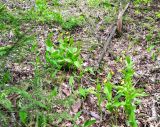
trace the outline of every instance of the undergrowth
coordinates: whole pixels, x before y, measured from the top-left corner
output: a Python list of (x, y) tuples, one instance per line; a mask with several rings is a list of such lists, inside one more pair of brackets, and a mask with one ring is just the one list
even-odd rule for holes
[[(86, 19), (84, 15), (76, 16), (72, 16), (67, 18), (63, 17), (61, 13), (52, 10), (49, 6), (47, 0), (35, 0), (35, 6), (29, 9), (20, 15), (15, 12), (10, 11), (2, 4), (0, 4), (0, 34), (4, 37), (3, 42), (11, 42), (0, 46), (0, 122), (0, 126), (4, 126), (4, 127), (12, 125), (16, 127), (19, 126), (35, 126), (40, 127), (53, 126), (58, 127), (65, 121), (71, 122), (74, 127), (88, 127), (93, 125), (97, 121), (94, 119), (85, 120), (78, 126), (77, 121), (83, 113), (80, 111), (71, 115), (71, 106), (75, 103), (77, 98), (79, 98), (83, 101), (87, 100), (88, 95), (92, 95), (96, 98), (97, 108), (102, 121), (103, 116), (102, 103), (106, 101), (106, 109), (110, 114), (110, 118), (112, 122), (111, 125), (118, 124), (118, 119), (122, 113), (125, 117), (127, 126), (137, 127), (136, 114), (136, 108), (139, 103), (139, 98), (145, 96), (143, 90), (135, 88), (133, 81), (134, 71), (133, 67), (134, 65), (130, 57), (126, 57), (126, 65), (121, 74), (123, 75), (121, 83), (117, 84), (112, 83), (112, 74), (108, 73), (105, 83), (100, 83), (98, 78), (96, 77), (96, 73), (92, 67), (85, 68), (81, 54), (81, 47), (76, 45), (74, 38), (65, 36), (64, 38), (60, 38), (56, 40), (52, 40), (53, 34), (49, 34), (45, 42), (45, 50), (43, 55), (41, 52), (36, 38), (36, 34), (32, 35), (35, 26), (44, 24), (48, 25), (55, 24), (59, 26), (64, 30), (71, 30), (84, 24)], [(12, 68), (8, 67), (8, 63), (22, 63), (28, 56), (32, 56), (32, 59), (28, 58), (27, 64), (31, 64), (33, 70), (33, 74), (31, 77), (27, 76), (27, 79), (19, 82), (14, 81), (15, 76)], [(88, 6), (93, 7), (101, 6), (108, 8), (116, 7), (114, 4), (106, 0), (101, 1), (99, 0), (94, 1), (92, 0), (88, 0)], [(94, 80), (95, 88), (86, 88), (82, 80), (85, 75), (89, 75), (87, 80)], [(71, 90), (70, 94), (64, 97), (61, 84), (64, 85), (65, 81)], [(148, 43), (152, 41), (153, 30), (151, 30), (145, 38)], [(152, 53), (153, 60), (155, 58), (155, 54), (151, 52), (155, 46), (149, 45), (147, 51)], [(113, 20), (112, 16), (109, 16), (104, 18), (107, 23), (111, 23)], [(60, 6), (59, 0), (52, 0), (53, 6)], [(135, 4), (142, 2), (148, 3), (151, 0), (136, 0)], [(28, 28), (22, 29), (23, 25), (27, 24), (32, 24)], [(6, 33), (11, 33), (11, 39), (7, 38)], [(91, 74), (96, 79), (89, 79)], [(159, 12), (155, 15), (159, 18)], [(158, 43), (158, 39), (154, 42)], [(111, 118), (114, 115), (114, 119)]]

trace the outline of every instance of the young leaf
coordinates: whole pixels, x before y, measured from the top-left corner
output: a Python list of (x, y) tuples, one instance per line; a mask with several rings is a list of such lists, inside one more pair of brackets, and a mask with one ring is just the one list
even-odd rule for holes
[(97, 84), (96, 88), (99, 93), (101, 90), (101, 85), (99, 84)]
[(76, 113), (73, 119), (75, 121), (79, 118), (82, 112), (80, 111)]
[(81, 96), (86, 97), (87, 94), (87, 90), (81, 87), (80, 87), (78, 91)]
[(89, 127), (95, 123), (97, 121), (95, 120), (88, 120), (84, 123), (84, 127)]
[(53, 44), (51, 40), (52, 34), (52, 32), (48, 37), (46, 41), (46, 46), (49, 47), (53, 47)]
[(79, 67), (80, 69), (81, 65), (79, 61), (75, 61), (74, 64), (78, 69)]
[(27, 119), (27, 112), (25, 111), (19, 111), (19, 115), (21, 122), (25, 124)]
[(69, 85), (72, 86), (73, 86), (74, 82), (74, 77), (72, 75), (69, 79)]
[(109, 82), (107, 82), (104, 87), (104, 92), (107, 96), (107, 98), (110, 102), (112, 98), (112, 84)]
[(53, 97), (57, 96), (57, 88), (54, 88), (51, 92), (51, 96)]

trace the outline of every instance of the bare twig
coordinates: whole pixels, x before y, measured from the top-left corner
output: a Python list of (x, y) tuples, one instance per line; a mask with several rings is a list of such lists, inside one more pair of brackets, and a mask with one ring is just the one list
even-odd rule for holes
[(129, 6), (130, 2), (128, 3), (127, 4), (123, 10), (119, 12), (118, 19), (122, 17)]
[(117, 28), (115, 25), (112, 29), (111, 33), (106, 42), (104, 45), (103, 51), (100, 57), (99, 56), (98, 64), (100, 65), (101, 60), (102, 62), (103, 56), (104, 56), (108, 46), (111, 40), (114, 35)]
[(122, 24), (121, 18), (122, 20), (122, 17), (129, 6), (130, 2), (129, 2), (122, 11), (121, 8), (119, 13), (118, 16), (117, 26), (113, 26), (111, 32), (110, 30), (110, 35), (107, 40), (105, 44), (104, 45), (103, 50), (98, 60), (98, 68), (102, 60), (109, 45), (109, 44), (115, 33), (117, 28), (121, 28), (121, 26), (118, 26), (118, 22), (121, 21)]

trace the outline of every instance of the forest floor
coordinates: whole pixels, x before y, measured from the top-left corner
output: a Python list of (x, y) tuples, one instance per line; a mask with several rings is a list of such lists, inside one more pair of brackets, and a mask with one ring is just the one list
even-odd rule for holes
[[(71, 30), (65, 30), (59, 25), (55, 23), (39, 23), (35, 22), (23, 23), (20, 30), (25, 31), (32, 27), (34, 28), (26, 35), (34, 35), (35, 39), (38, 44), (38, 50), (41, 61), (38, 65), (40, 69), (38, 71), (42, 72), (41, 82), (44, 90), (40, 91), (45, 95), (51, 88), (56, 86), (58, 89), (58, 98), (73, 98), (74, 100), (70, 107), (65, 110), (69, 115), (73, 116), (81, 110), (81, 113), (75, 122), (79, 127), (87, 120), (96, 119), (96, 123), (92, 127), (109, 127), (116, 124), (121, 127), (126, 126), (126, 119), (123, 113), (120, 114), (115, 122), (116, 116), (111, 116), (105, 107), (105, 101), (101, 104), (103, 115), (101, 116), (97, 103), (97, 98), (92, 94), (87, 95), (87, 97), (82, 99), (73, 92), (69, 84), (69, 80), (72, 75), (75, 75), (74, 87), (74, 91), (77, 91), (79, 87), (95, 89), (97, 84), (97, 79), (101, 85), (104, 83), (109, 72), (113, 73), (112, 83), (117, 84), (121, 84), (122, 80), (122, 76), (121, 72), (125, 65), (125, 60), (126, 56), (130, 56), (134, 64), (134, 74), (133, 81), (134, 87), (144, 89), (147, 96), (139, 98), (141, 101), (136, 110), (136, 117), (139, 127), (160, 127), (160, 16), (158, 16), (160, 8), (160, 1), (155, 1), (148, 4), (141, 4), (137, 6), (130, 4), (123, 17), (123, 28), (122, 33), (119, 37), (115, 35), (111, 41), (108, 50), (105, 54), (98, 70), (93, 70), (98, 64), (98, 60), (103, 49), (104, 44), (110, 31), (112, 24), (116, 24), (117, 15), (117, 8), (113, 7), (112, 13), (106, 9), (99, 6), (89, 7), (87, 1), (79, 0), (66, 2), (66, 0), (61, 0), (60, 5), (54, 6), (49, 2), (49, 9), (53, 10), (62, 14), (66, 18), (73, 16), (80, 16), (85, 15), (85, 22)], [(66, 71), (61, 70), (56, 74), (56, 78), (52, 79), (45, 75), (45, 68), (42, 68), (41, 62), (45, 61), (45, 41), (51, 31), (53, 33), (52, 37), (53, 43), (58, 42), (58, 38), (62, 36), (73, 37), (74, 39), (75, 45), (80, 45), (81, 49), (81, 56), (83, 60), (83, 68), (91, 67), (91, 73), (85, 73), (82, 77), (78, 76), (78, 72), (72, 73), (72, 70)], [(16, 49), (21, 48), (19, 54), (10, 52), (7, 57), (3, 57), (0, 62), (2, 63), (1, 67), (7, 68), (12, 73), (12, 81), (9, 82), (9, 86), (16, 86), (32, 93), (32, 89), (30, 90), (32, 80), (35, 75), (35, 63), (33, 66), (33, 62), (36, 58), (36, 54), (30, 51), (31, 47), (29, 46), (32, 41), (28, 44), (23, 46), (19, 45)], [(33, 1), (28, 2), (20, 1), (0, 0), (10, 12), (27, 10), (33, 7), (34, 3)], [(0, 46), (6, 46), (14, 43), (13, 35), (12, 31), (9, 31), (0, 35)], [(54, 123), (50, 123), (46, 126), (73, 127), (73, 121), (61, 118), (63, 120), (58, 120)], [(55, 110), (59, 115), (65, 109), (63, 106), (56, 105), (52, 111), (54, 114)], [(11, 99), (10, 99), (14, 100), (14, 96)], [(13, 122), (14, 124), (14, 120), (10, 120)]]

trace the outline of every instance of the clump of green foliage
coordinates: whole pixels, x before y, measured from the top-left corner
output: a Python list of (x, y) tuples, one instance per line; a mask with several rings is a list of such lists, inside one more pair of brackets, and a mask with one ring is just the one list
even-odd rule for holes
[(52, 65), (54, 67), (58, 69), (64, 68), (71, 69), (80, 69), (82, 66), (82, 60), (80, 56), (80, 49), (74, 46), (73, 43), (74, 43), (73, 38), (68, 38), (60, 39), (59, 41), (59, 45), (56, 45), (52, 42), (50, 37), (48, 37), (48, 39), (46, 41), (46, 61)]
[(100, 6), (98, 5), (102, 2), (99, 0), (87, 0), (89, 6), (91, 7), (95, 7)]
[[(25, 44), (29, 45), (29, 44), (34, 38), (34, 36), (32, 35), (28, 35), (28, 33), (31, 29), (32, 31), (32, 27), (24, 29), (22, 32), (21, 27), (21, 26), (26, 23), (25, 17), (23, 14), (16, 14), (16, 11), (10, 12), (12, 11), (8, 11), (8, 10), (4, 4), (0, 3), (0, 32), (2, 41), (6, 42), (5, 45), (1, 46), (0, 47), (0, 56), (8, 56), (12, 50), (12, 56), (21, 50), (25, 51), (23, 50), (26, 48), (21, 48), (27, 45)], [(22, 57), (26, 54), (21, 54), (21, 58)], [(8, 36), (8, 35), (10, 35), (9, 39)], [(17, 59), (13, 59), (15, 60), (19, 59), (18, 58)], [(20, 57), (19, 58), (20, 59), (21, 59)], [(10, 43), (11, 42), (13, 43)]]
[(102, 7), (106, 8), (106, 9), (111, 7), (112, 5), (110, 0), (87, 0), (87, 2), (90, 8), (91, 7)]
[[(132, 62), (130, 57), (126, 57), (126, 67), (122, 70), (123, 76), (122, 83), (118, 85), (116, 83), (116, 85), (111, 82), (112, 76), (112, 75), (110, 72), (107, 77), (107, 82), (104, 83), (104, 87), (98, 83), (96, 87), (96, 89), (92, 90), (86, 89), (86, 90), (81, 88), (79, 91), (80, 95), (84, 96), (85, 97), (90, 93), (95, 95), (97, 98), (97, 104), (101, 113), (101, 117), (102, 119), (102, 114), (101, 103), (105, 100), (107, 100), (106, 107), (106, 108), (113, 116), (116, 121), (116, 125), (117, 123), (118, 115), (121, 111), (123, 107), (127, 120), (127, 125), (134, 127), (137, 127), (136, 117), (135, 113), (136, 109), (136, 105), (140, 104), (139, 103), (139, 97), (145, 96), (145, 94), (142, 89), (137, 89), (135, 88), (132, 80), (133, 80), (134, 71), (133, 68), (133, 62)], [(87, 94), (86, 92), (87, 90)]]
[[(123, 107), (125, 112), (128, 119), (128, 123), (130, 126), (137, 127), (136, 117), (135, 115), (136, 105), (139, 102), (138, 97), (144, 96), (145, 95), (142, 90), (138, 89), (135, 88), (132, 80), (133, 78), (134, 72), (133, 68), (133, 64), (130, 57), (126, 57), (126, 66), (124, 70), (122, 71), (123, 73), (123, 83), (120, 84), (122, 85), (115, 85), (110, 82), (111, 76), (111, 74), (108, 75), (108, 82), (105, 84), (104, 89), (104, 93), (106, 94), (106, 98), (108, 102), (106, 106), (107, 110), (112, 111), (110, 112), (115, 112), (119, 111), (117, 109), (121, 107)], [(113, 88), (116, 92), (116, 94), (114, 97), (113, 94)]]
[[(62, 26), (63, 29), (68, 30), (74, 29), (75, 27), (80, 26), (82, 25), (84, 21), (85, 21), (84, 16), (73, 17), (75, 16), (69, 17), (66, 21), (64, 18), (61, 13), (53, 11), (50, 9), (46, 0), (36, 0), (35, 5), (35, 7), (28, 11), (28, 17), (33, 20), (35, 20), (39, 22), (45, 23), (49, 23), (53, 22), (57, 23)], [(57, 1), (53, 1), (53, 4), (58, 4)]]
[[(0, 114), (0, 125), (5, 127), (6, 126), (10, 126), (11, 124), (14, 126), (28, 126), (30, 125), (42, 127), (47, 126), (54, 121), (62, 121), (63, 119), (67, 119), (71, 120), (66, 110), (59, 115), (55, 113), (53, 115), (53, 106), (58, 105), (62, 106), (67, 110), (72, 104), (74, 102), (73, 97), (62, 99), (56, 97), (58, 93), (56, 87), (52, 89), (47, 90), (43, 88), (44, 73), (47, 72), (44, 69), (43, 63), (40, 59), (40, 56), (37, 48), (38, 46), (33, 44), (31, 45), (24, 45), (22, 48), (23, 42), (27, 42), (32, 40), (31, 35), (26, 35), (29, 30), (25, 32), (21, 30), (21, 25), (26, 23), (30, 23), (30, 20), (25, 20), (29, 17), (23, 17), (24, 15), (15, 15), (10, 12), (6, 9), (5, 5), (0, 4), (0, 23), (1, 29), (0, 33), (4, 34), (4, 37), (6, 37), (5, 34), (11, 31), (14, 33), (12, 38), (14, 43), (8, 45), (0, 46), (0, 56), (5, 56), (0, 58)], [(33, 65), (35, 71), (34, 73), (34, 77), (30, 78), (25, 81), (22, 80), (19, 86), (17, 82), (13, 81), (12, 71), (10, 73), (10, 69), (6, 67), (6, 61), (10, 62), (15, 61), (18, 63), (20, 62), (14, 59), (21, 57), (21, 53), (26, 54), (25, 49), (31, 52), (30, 46), (32, 46), (33, 51), (36, 51), (32, 55), (33, 59), (35, 56), (35, 61), (30, 61)], [(37, 17), (45, 7), (39, 6), (40, 10), (37, 10)], [(27, 88), (21, 85), (21, 83), (30, 85)], [(12, 57), (10, 58), (9, 53)], [(75, 65), (77, 65), (76, 63), (75, 61)]]
[(53, 5), (56, 6), (60, 5), (60, 1), (58, 0), (52, 0)]
[(137, 4), (145, 3), (145, 4), (153, 1), (151, 0), (134, 0), (134, 3)]
[[(8, 12), (5, 6), (6, 5), (4, 5), (0, 3), (0, 34), (3, 35), (9, 31), (7, 30), (13, 30), (14, 33), (18, 33), (18, 31), (20, 24), (19, 20), (13, 16), (13, 15)], [(0, 46), (0, 56), (2, 56), (6, 54), (7, 54), (8, 50), (9, 50), (13, 47), (10, 45), (6, 45), (4, 46)]]
[(57, 12), (51, 11), (48, 6), (48, 4), (46, 0), (36, 0), (35, 2), (35, 6), (27, 12), (29, 13), (27, 14), (29, 19), (35, 20), (39, 22), (44, 22), (42, 23), (47, 22), (52, 22), (59, 23), (59, 24), (63, 22), (63, 19), (61, 14)]
[(67, 20), (62, 23), (62, 28), (68, 30), (70, 30), (78, 26), (81, 26), (85, 20), (84, 17), (85, 16), (81, 16), (77, 17), (71, 17), (67, 19), (69, 20)]
[[(72, 120), (72, 119), (71, 115), (70, 117), (67, 112), (71, 105), (73, 104), (74, 100), (72, 96), (62, 99), (57, 97), (58, 93), (56, 85), (54, 88), (50, 89), (43, 88), (44, 78), (45, 72), (44, 67), (42, 63), (44, 63), (40, 60), (40, 56), (38, 51), (37, 44), (34, 44), (32, 48), (33, 53), (35, 53), (35, 61), (32, 61), (33, 66), (35, 71), (34, 73), (34, 77), (30, 79), (23, 83), (21, 82), (24, 85), (26, 82), (29, 86), (27, 88), (23, 86), (19, 86), (17, 85), (11, 86), (12, 84), (12, 75), (9, 71), (9, 70), (4, 73), (0, 74), (0, 91), (1, 89), (0, 98), (0, 125), (4, 126), (10, 126), (11, 123), (14, 122), (13, 125), (16, 126), (28, 126), (31, 124), (35, 126), (43, 127), (47, 126), (55, 121), (59, 121), (59, 123), (65, 119), (66, 120)], [(61, 114), (53, 112), (53, 107), (55, 106), (62, 106), (62, 107), (67, 110), (61, 112)]]

